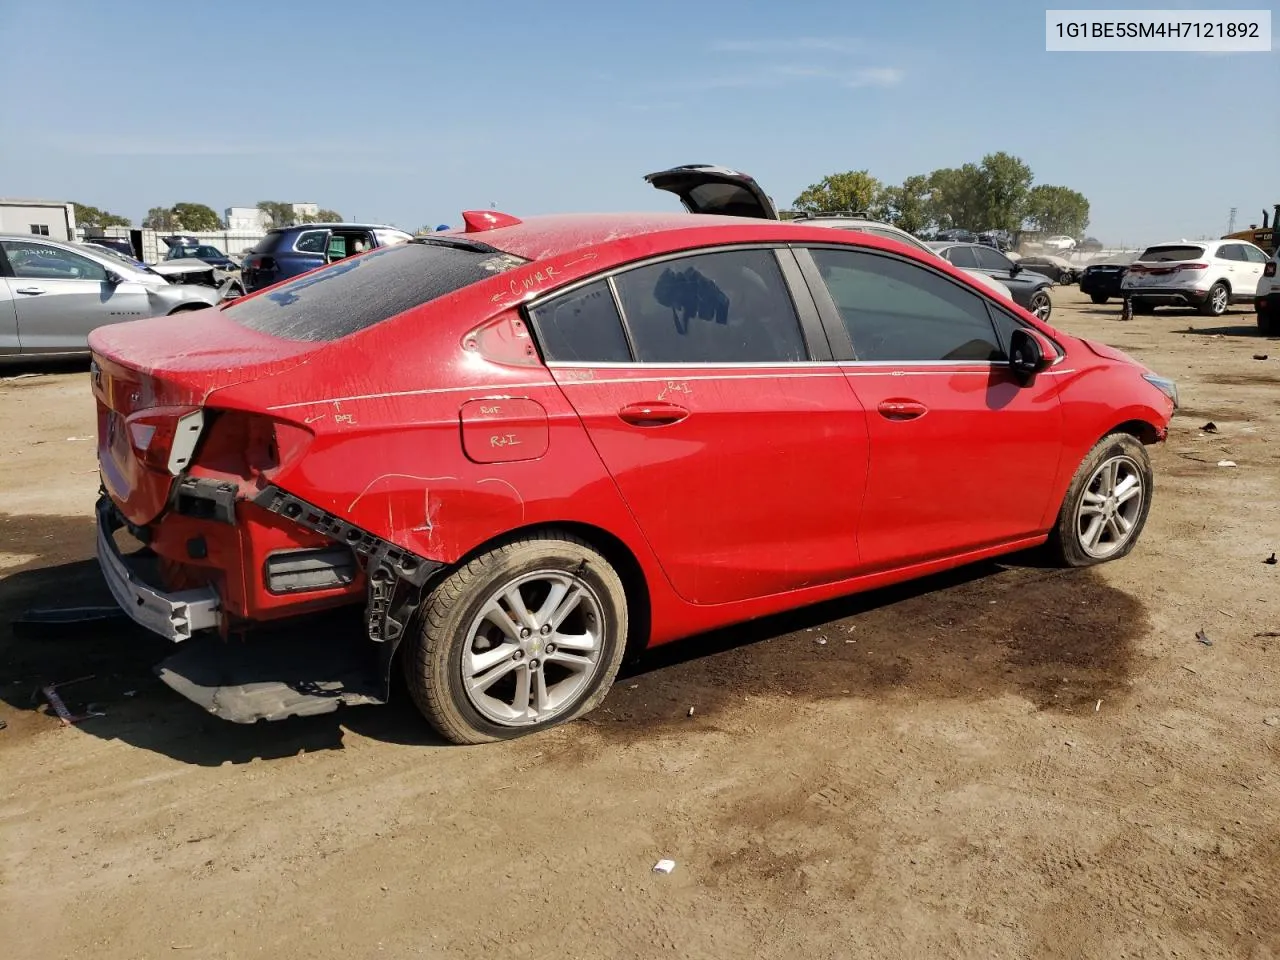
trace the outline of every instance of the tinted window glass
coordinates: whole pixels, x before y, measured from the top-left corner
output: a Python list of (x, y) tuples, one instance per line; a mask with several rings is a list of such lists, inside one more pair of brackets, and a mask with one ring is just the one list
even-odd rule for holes
[(485, 252), (427, 243), (408, 243), (373, 251), (366, 256), (345, 260), (284, 284), (266, 294), (235, 301), (223, 311), (227, 317), (257, 331), (294, 340), (325, 341), (338, 339), (527, 262), (496, 251)]
[(531, 311), (533, 326), (546, 360), (573, 362), (629, 362), (631, 357), (615, 302), (606, 280), (601, 280), (558, 298)]
[(22, 241), (5, 240), (1, 244), (16, 278), (25, 279), (106, 281), (106, 268), (95, 261), (75, 253), (47, 245)]
[(737, 362), (784, 362), (805, 360), (808, 356), (796, 313), (774, 254), (766, 249), (702, 254), (634, 269), (614, 278), (638, 361), (665, 363)]
[(978, 261), (973, 248), (964, 246), (945, 249), (942, 253), (944, 257), (955, 266), (964, 269), (978, 269)]
[(322, 254), (326, 252), (326, 244), (328, 237), (327, 231), (306, 231), (299, 235), (294, 245), (294, 249), (299, 252)]
[(1202, 246), (1188, 245), (1158, 245), (1146, 249), (1138, 259), (1145, 262), (1167, 262), (1196, 260), (1204, 256), (1205, 250)]
[(1241, 253), (1241, 249), (1238, 245), (1228, 244), (1219, 248), (1217, 255), (1219, 259), (1231, 261), (1239, 261), (1244, 259)]
[(981, 269), (988, 270), (1008, 272), (1011, 266), (1011, 261), (996, 250), (988, 248), (971, 248)]
[(1251, 246), (1242, 246), (1247, 258), (1250, 262), (1261, 263), (1267, 262), (1267, 256), (1262, 250)]
[(868, 361), (988, 361), (1004, 359), (983, 298), (928, 270), (890, 257), (859, 252), (816, 249), (812, 253), (850, 335), (858, 359)]

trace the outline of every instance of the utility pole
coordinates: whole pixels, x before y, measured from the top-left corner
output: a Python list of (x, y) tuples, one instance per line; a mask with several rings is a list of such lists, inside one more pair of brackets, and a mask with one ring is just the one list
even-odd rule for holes
[(1228, 235), (1234, 232), (1234, 228), (1236, 223), (1237, 211), (1236, 207), (1230, 208), (1228, 225), (1226, 232)]

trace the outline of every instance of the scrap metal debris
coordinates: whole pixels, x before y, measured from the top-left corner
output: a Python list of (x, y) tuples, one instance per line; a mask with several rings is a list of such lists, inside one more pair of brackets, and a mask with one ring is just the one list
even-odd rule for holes
[(1217, 466), (1222, 467), (1226, 467), (1233, 468), (1237, 466), (1236, 462), (1229, 460), (1221, 460), (1217, 462)]
[(653, 866), (653, 872), (664, 874), (668, 874), (672, 873), (676, 865), (675, 861), (668, 859), (661, 859)]
[(1254, 638), (1280, 638), (1280, 631), (1264, 631), (1253, 634)]
[(1203, 425), (1200, 430), (1206, 433), (1217, 433), (1218, 429), (1215, 422), (1210, 421)]
[(1198, 630), (1196, 634), (1196, 640), (1206, 646), (1212, 646), (1213, 642), (1207, 635), (1203, 629)]
[(1276, 553), (1272, 552), (1270, 556), (1263, 561), (1266, 565), (1277, 565), (1278, 562)]
[(105, 714), (94, 709), (95, 704), (88, 704), (85, 714), (75, 715), (70, 711), (56, 689), (93, 679), (93, 675), (55, 684), (47, 684), (41, 688), (41, 692), (58, 716), (64, 726), (69, 726), (87, 719), (106, 716)]

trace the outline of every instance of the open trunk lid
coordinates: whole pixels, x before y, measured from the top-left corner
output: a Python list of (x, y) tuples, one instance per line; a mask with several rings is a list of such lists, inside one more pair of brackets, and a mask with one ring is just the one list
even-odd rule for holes
[(675, 194), (690, 213), (721, 215), (777, 220), (779, 216), (773, 203), (751, 176), (725, 167), (703, 164), (689, 164), (645, 175), (645, 180), (658, 189)]
[(250, 380), (271, 376), (300, 363), (323, 345), (262, 335), (224, 317), (221, 310), (214, 309), (106, 326), (93, 331), (88, 339), (93, 358), (91, 375), (98, 416), (98, 452), (103, 484), (123, 515), (134, 525), (147, 524), (163, 511), (174, 482), (189, 463), (203, 431), (206, 399), (216, 390)]

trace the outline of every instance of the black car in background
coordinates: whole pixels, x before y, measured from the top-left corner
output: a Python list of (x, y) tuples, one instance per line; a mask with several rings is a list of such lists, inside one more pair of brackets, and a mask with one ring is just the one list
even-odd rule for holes
[(1094, 304), (1104, 304), (1111, 298), (1122, 298), (1121, 285), (1130, 263), (1138, 256), (1137, 252), (1110, 257), (1100, 262), (1090, 264), (1085, 267), (1079, 279), (1079, 288), (1083, 294), (1089, 295)]
[(977, 270), (1002, 282), (1009, 289), (1014, 301), (1047, 322), (1053, 309), (1049, 290), (1054, 283), (1050, 278), (1025, 268), (999, 251), (989, 246), (976, 243), (959, 243), (933, 242), (928, 245), (954, 266), (967, 270)]

